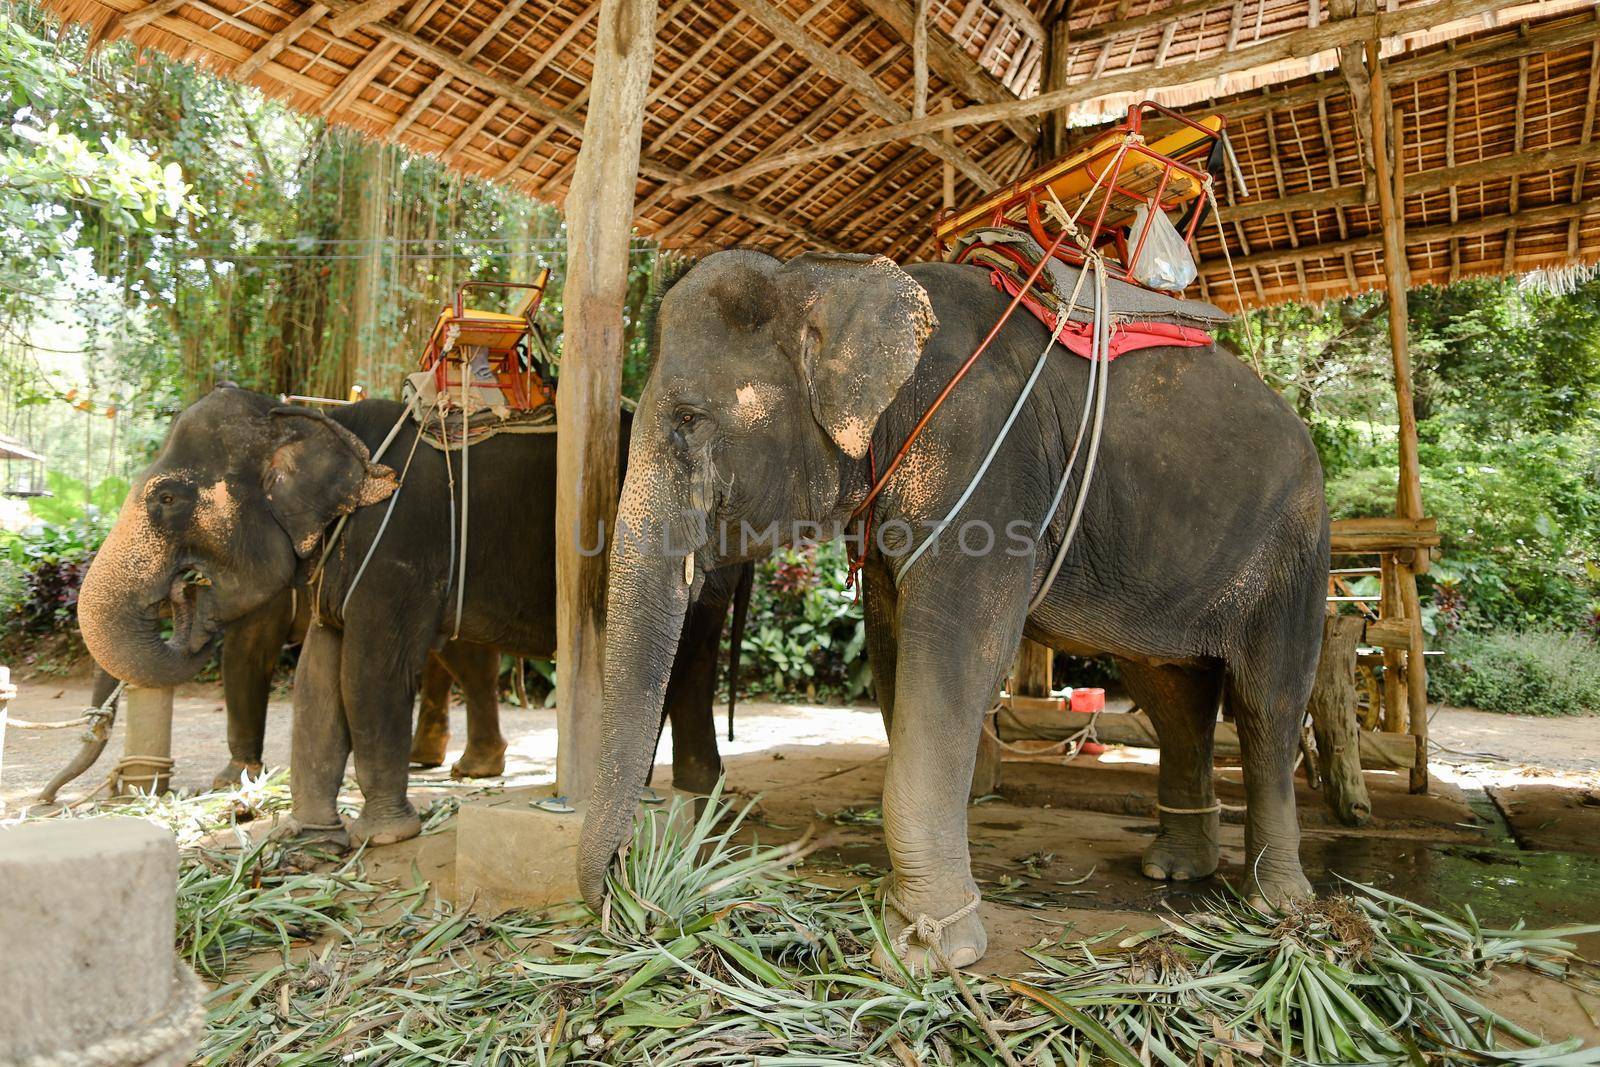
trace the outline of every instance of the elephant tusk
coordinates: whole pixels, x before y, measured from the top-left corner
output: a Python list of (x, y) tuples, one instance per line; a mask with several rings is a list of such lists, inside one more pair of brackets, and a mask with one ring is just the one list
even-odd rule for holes
[(687, 585), (692, 585), (694, 576), (694, 552), (687, 552), (684, 558), (684, 583)]

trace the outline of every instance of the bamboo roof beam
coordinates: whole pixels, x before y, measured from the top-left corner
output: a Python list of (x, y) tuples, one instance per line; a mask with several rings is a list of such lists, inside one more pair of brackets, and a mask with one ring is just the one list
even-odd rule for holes
[[(1296, 31), (1222, 55), (1175, 64), (1162, 70), (1154, 81), (1150, 70), (1130, 70), (1086, 81), (1026, 99), (999, 104), (975, 105), (894, 124), (862, 135), (837, 138), (822, 145), (763, 160), (690, 186), (695, 191), (740, 184), (769, 170), (955, 128), (1041, 113), (1123, 93), (1204, 80), (1371, 39), (1397, 36), (1501, 7), (1507, 0), (1436, 0), (1427, 4), (1329, 22)], [(764, 0), (736, 0), (742, 6), (760, 5), (771, 8)]]
[[(1592, 141), (1596, 120), (1597, 98), (1600, 98), (1600, 41), (1591, 48), (1590, 73), (1580, 144), (1587, 145)], [(1582, 200), (1586, 176), (1586, 164), (1581, 162), (1575, 168), (1572, 190), (1572, 201), (1579, 204)], [(1579, 251), (1579, 220), (1575, 219), (1569, 226), (1568, 243), (1568, 257), (1575, 259)], [(1596, 19), (1600, 21), (1600, 8), (1596, 9)]]
[[(1408, 246), (1417, 247), (1437, 242), (1500, 235), (1513, 227), (1528, 229), (1565, 223), (1579, 223), (1600, 215), (1600, 201), (1582, 201), (1523, 210), (1514, 215), (1497, 215), (1425, 227), (1409, 227), (1406, 234)], [(1306, 245), (1294, 250), (1266, 251), (1247, 256), (1234, 256), (1232, 262), (1235, 269), (1269, 269), (1290, 266), (1296, 263), (1308, 264), (1344, 256), (1381, 252), (1383, 248), (1382, 234), (1374, 234), (1315, 245)], [(1224, 269), (1227, 262), (1221, 258), (1208, 258), (1200, 264), (1202, 272)]]
[[(930, 26), (928, 34), (928, 61), (930, 69), (967, 100), (983, 103), (998, 103), (1012, 99), (1014, 95), (952, 40)], [(880, 20), (903, 41), (911, 42), (914, 36), (915, 12), (912, 5), (904, 0), (860, 0), (861, 5)], [(1038, 122), (1030, 116), (1007, 120), (1006, 125), (1021, 139), (1031, 143), (1037, 134)]]
[(402, 46), (389, 40), (374, 46), (323, 101), (319, 108), (319, 113), (325, 117), (331, 116), (356, 97), (401, 51)]
[(1045, 31), (1039, 19), (1027, 5), (1019, 0), (993, 0), (995, 6), (1017, 25), (1022, 32), (1037, 41), (1042, 41), (1045, 37)]
[[(1468, 185), (1561, 170), (1600, 159), (1600, 144), (1592, 142), (1568, 145), (1420, 171), (1407, 175), (1406, 185), (1412, 194), (1437, 193), (1457, 185)], [(1222, 217), (1229, 221), (1242, 221), (1299, 211), (1322, 210), (1337, 207), (1355, 207), (1363, 203), (1360, 189), (1353, 185), (1312, 191), (1281, 198), (1222, 207)]]
[(330, 20), (329, 28), (335, 37), (346, 37), (353, 31), (383, 20), (387, 18), (405, 4), (408, 0), (365, 0), (347, 7)]
[(1076, 31), (1072, 35), (1075, 43), (1085, 45), (1103, 42), (1116, 37), (1136, 32), (1150, 27), (1179, 22), (1194, 15), (1206, 13), (1217, 6), (1217, 0), (1188, 0), (1182, 3), (1170, 6), (1159, 3), (1152, 11), (1136, 16), (1113, 20)]
[[(791, 20), (769, 0), (733, 0), (734, 5), (758, 21), (771, 33), (799, 53), (819, 72), (855, 90), (865, 105), (891, 123), (904, 123), (909, 117), (909, 111), (893, 100), (854, 62), (830, 51)], [(997, 188), (999, 184), (962, 151), (937, 139), (919, 134), (914, 136), (915, 142), (935, 156), (953, 164), (985, 193)]]
[(282, 51), (327, 14), (329, 9), (322, 2), (314, 2), (263, 44), (246, 60), (233, 69), (232, 76), (237, 79), (244, 80), (251, 78), (268, 62), (276, 58)]

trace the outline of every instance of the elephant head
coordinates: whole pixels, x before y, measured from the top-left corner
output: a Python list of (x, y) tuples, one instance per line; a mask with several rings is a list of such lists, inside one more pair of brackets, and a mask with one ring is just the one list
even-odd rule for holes
[(299, 560), (314, 551), (320, 534), (338, 515), (388, 496), (396, 485), (392, 470), (371, 463), (367, 448), (350, 431), (317, 411), (278, 405), (272, 398), (223, 386), (179, 414), (154, 462), (137, 478), (107, 538), (86, 574), (79, 598), (79, 622), (88, 651), (112, 675), (139, 686), (169, 686), (190, 678), (205, 664), (214, 641), (227, 623), (253, 610), (294, 581)]
[(858, 486), (874, 426), (911, 374), (936, 323), (925, 290), (890, 260), (881, 256), (807, 255), (785, 263), (752, 250), (713, 254), (685, 274), (661, 299), (653, 341), (656, 359), (634, 418), (627, 471), (610, 546), (602, 745), (579, 850), (579, 883), (588, 902), (599, 907), (611, 858), (631, 831), (637, 798), (653, 755), (656, 728), (685, 613), (710, 569), (756, 556), (794, 540), (793, 531), (837, 519), (843, 495)]

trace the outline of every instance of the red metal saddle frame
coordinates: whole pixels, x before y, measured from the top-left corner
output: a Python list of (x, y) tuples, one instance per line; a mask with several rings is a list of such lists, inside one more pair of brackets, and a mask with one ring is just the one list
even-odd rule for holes
[[(1113, 202), (1157, 204), (1166, 211), (1202, 194), (1208, 179), (1204, 158), (1225, 131), (1222, 116), (1207, 117), (1208, 127), (1149, 100), (1130, 106), (1126, 120), (1069, 155), (1033, 171), (966, 210), (941, 212), (935, 222), (935, 240), (944, 254), (962, 234), (981, 226), (1025, 227), (1042, 249), (1056, 248), (1055, 257), (1071, 265), (1082, 265), (1087, 257), (1083, 248), (1098, 249), (1105, 245), (1108, 276), (1137, 284), (1131, 275), (1149, 231), (1145, 230), (1131, 250), (1128, 244), (1128, 223), (1108, 219)], [(1074, 180), (1101, 184), (1100, 202), (1091, 225), (1079, 231), (1085, 238), (1084, 246), (1073, 240), (1058, 241), (1063, 231), (1053, 226), (1045, 211), (1052, 186)], [(1154, 165), (1160, 173), (1153, 196), (1122, 184), (1131, 159)], [(959, 252), (955, 260), (962, 263), (976, 247), (1007, 257), (1026, 273), (1034, 264), (1012, 245), (980, 246), (976, 241)], [(1150, 145), (1143, 141), (1146, 116), (1157, 115), (1179, 124), (1179, 130)], [(1180, 175), (1202, 193), (1169, 199), (1167, 194), (1174, 175)], [(1194, 211), (1181, 234), (1186, 243), (1191, 242), (1204, 212)], [(1138, 138), (1119, 154), (1119, 146), (1129, 137)], [(1014, 218), (1020, 209), (1023, 219)]]
[[(488, 360), (499, 389), (512, 409), (529, 410), (554, 401), (554, 387), (536, 371), (530, 346), (538, 341), (538, 328), (535, 318), (551, 273), (546, 267), (533, 283), (474, 281), (464, 283), (457, 291), (453, 304), (445, 309), (434, 326), (420, 363), (420, 368), (433, 374), (435, 386), (442, 395), (462, 388), (464, 361), (459, 353), (466, 344), (482, 344), (489, 349)], [(523, 301), (521, 314), (487, 313), (465, 307), (467, 291), (474, 289), (525, 290), (534, 294)], [(473, 340), (458, 340), (446, 351), (446, 340), (452, 326)]]

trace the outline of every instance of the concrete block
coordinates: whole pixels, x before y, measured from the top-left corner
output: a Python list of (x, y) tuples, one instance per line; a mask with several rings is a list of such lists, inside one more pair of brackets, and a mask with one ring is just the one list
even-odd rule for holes
[(141, 818), (104, 818), (25, 823), (0, 831), (0, 1064), (77, 1064), (178, 1065), (188, 1062), (203, 1024), (197, 979), (174, 955), (177, 849), (170, 833)]
[(578, 899), (576, 858), (583, 813), (555, 814), (528, 807), (525, 800), (516, 807), (469, 803), (462, 806), (456, 820), (456, 891), (458, 903), (473, 901), (473, 909), (491, 915), (518, 907), (536, 908)]

